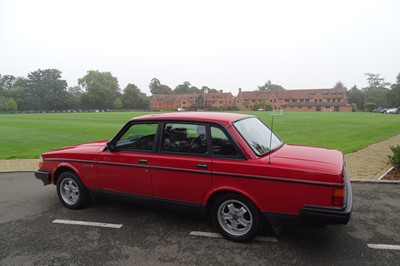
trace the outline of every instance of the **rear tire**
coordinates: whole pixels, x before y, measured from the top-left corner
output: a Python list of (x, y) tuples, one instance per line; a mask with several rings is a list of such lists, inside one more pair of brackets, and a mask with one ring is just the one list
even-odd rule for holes
[(70, 209), (80, 209), (87, 205), (90, 199), (89, 193), (79, 178), (75, 173), (68, 171), (62, 173), (59, 177), (56, 185), (57, 189), (57, 194), (60, 201), (64, 206)]
[(229, 193), (223, 195), (216, 199), (216, 200), (212, 206), (211, 213), (211, 219), (214, 226), (226, 239), (238, 242), (249, 242), (258, 234), (263, 224), (263, 219), (255, 205), (244, 196), (234, 193)]

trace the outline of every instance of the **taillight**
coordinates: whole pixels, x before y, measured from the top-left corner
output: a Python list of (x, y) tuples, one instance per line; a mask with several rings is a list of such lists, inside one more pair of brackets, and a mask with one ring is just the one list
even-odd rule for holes
[(345, 203), (346, 188), (344, 187), (340, 188), (335, 188), (332, 194), (332, 203), (334, 206), (338, 206), (343, 207)]
[(39, 159), (38, 163), (39, 169), (42, 169), (44, 167), (43, 158), (44, 157), (40, 156)]

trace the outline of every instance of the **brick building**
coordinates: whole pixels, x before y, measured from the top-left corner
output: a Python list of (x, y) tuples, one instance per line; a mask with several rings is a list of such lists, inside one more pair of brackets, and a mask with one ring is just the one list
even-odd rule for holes
[(216, 93), (203, 93), (181, 94), (155, 94), (151, 96), (150, 103), (150, 110), (154, 111), (163, 110), (177, 110), (178, 108), (182, 108), (186, 110), (213, 110), (230, 109), (234, 104), (235, 99), (231, 93), (226, 93), (222, 92)]
[(352, 112), (352, 107), (348, 102), (346, 91), (343, 87), (339, 89), (313, 89), (293, 90), (271, 91), (242, 91), (240, 88), (234, 104), (241, 110), (252, 110), (255, 106), (259, 106), (263, 108), (270, 106), (274, 109), (278, 109), (286, 111), (294, 111), (313, 112), (317, 111), (346, 112)]
[(317, 111), (344, 112), (352, 112), (352, 107), (348, 102), (347, 94), (345, 89), (342, 88), (338, 89), (311, 89), (293, 90), (271, 91), (243, 91), (240, 89), (236, 98), (230, 93), (218, 92), (220, 93), (203, 93), (181, 94), (156, 94), (151, 97), (150, 104), (151, 111), (166, 110), (176, 110), (180, 108), (187, 110), (228, 110), (235, 106), (241, 110), (251, 110), (255, 107), (265, 108), (270, 106), (274, 109), (278, 109), (286, 111), (292, 111), (313, 112)]

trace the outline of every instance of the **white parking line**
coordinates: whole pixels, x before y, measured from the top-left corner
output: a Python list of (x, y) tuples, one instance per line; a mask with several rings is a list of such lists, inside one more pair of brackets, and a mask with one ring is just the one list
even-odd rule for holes
[(79, 221), (69, 220), (57, 219), (52, 222), (54, 223), (65, 224), (78, 225), (93, 226), (98, 227), (102, 227), (120, 229), (122, 226), (122, 224), (111, 224), (105, 223), (91, 222)]
[[(215, 238), (223, 238), (220, 234), (216, 233), (209, 232), (193, 231), (189, 233), (189, 235), (196, 236), (208, 237)], [(278, 242), (277, 238), (271, 237), (257, 237), (253, 240), (259, 241), (268, 242)]]
[(379, 244), (367, 244), (368, 247), (372, 249), (376, 249), (391, 250), (400, 250), (400, 245), (395, 245)]

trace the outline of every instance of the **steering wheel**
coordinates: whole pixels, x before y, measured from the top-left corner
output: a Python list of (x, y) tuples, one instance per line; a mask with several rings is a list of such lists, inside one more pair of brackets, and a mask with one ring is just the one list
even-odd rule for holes
[(192, 151), (193, 150), (198, 151), (200, 154), (204, 148), (207, 144), (206, 145), (206, 140), (205, 135), (202, 134), (196, 137), (197, 138), (192, 139), (191, 144)]
[(173, 140), (173, 136), (169, 132), (165, 132), (163, 133), (162, 144), (163, 150), (168, 151), (170, 148), (172, 144)]

